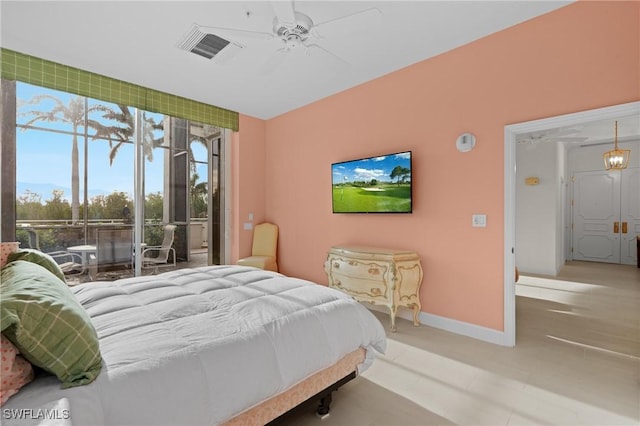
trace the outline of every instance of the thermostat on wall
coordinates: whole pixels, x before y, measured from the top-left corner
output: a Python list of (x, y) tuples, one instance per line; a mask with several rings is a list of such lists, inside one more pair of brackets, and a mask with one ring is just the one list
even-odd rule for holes
[(461, 152), (467, 152), (473, 149), (476, 143), (476, 139), (474, 134), (468, 133), (462, 133), (456, 140), (456, 148)]

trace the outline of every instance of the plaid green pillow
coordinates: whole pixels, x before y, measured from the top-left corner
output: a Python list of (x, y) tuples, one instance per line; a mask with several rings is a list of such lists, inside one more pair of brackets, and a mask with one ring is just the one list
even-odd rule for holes
[(87, 384), (93, 381), (101, 371), (102, 361), (97, 334), (86, 312), (65, 283), (44, 268), (36, 264), (19, 260), (7, 264), (0, 272), (0, 321), (2, 332), (19, 350), (28, 361), (54, 374), (61, 380), (63, 388)]
[(60, 267), (50, 255), (34, 249), (19, 249), (8, 256), (7, 263), (17, 260), (22, 260), (38, 264), (54, 274), (64, 282), (65, 278), (64, 274)]

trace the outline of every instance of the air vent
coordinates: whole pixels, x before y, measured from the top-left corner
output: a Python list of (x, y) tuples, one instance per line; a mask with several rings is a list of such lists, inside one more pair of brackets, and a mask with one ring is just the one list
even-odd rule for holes
[(211, 34), (206, 34), (196, 45), (196, 46), (190, 51), (194, 53), (210, 59), (217, 54), (225, 47), (229, 44), (229, 41), (223, 39), (215, 35)]
[(231, 43), (230, 42), (214, 34), (206, 33), (202, 32), (197, 25), (193, 25), (190, 31), (185, 36), (182, 41), (177, 44), (180, 49), (188, 51), (204, 57), (210, 60)]

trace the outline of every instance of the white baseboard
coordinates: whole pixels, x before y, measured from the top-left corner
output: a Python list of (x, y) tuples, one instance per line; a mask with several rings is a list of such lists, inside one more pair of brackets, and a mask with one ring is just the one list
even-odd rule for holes
[[(503, 331), (488, 328), (432, 314), (421, 312), (419, 316), (421, 324), (479, 340), (503, 346), (510, 346), (507, 342), (507, 337)], [(399, 308), (396, 317), (407, 320), (413, 323), (413, 313), (411, 310)], [(375, 305), (364, 303), (364, 306), (372, 310), (389, 314), (389, 309), (383, 306)]]

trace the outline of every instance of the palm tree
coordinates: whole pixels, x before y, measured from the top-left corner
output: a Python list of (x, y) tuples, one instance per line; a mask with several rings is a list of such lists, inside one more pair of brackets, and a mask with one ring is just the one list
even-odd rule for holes
[[(110, 149), (109, 159), (111, 166), (120, 148), (126, 143), (132, 143), (135, 130), (135, 118), (128, 106), (119, 104), (117, 106), (119, 111), (116, 111), (105, 105), (97, 105), (96, 110), (103, 112), (102, 117), (107, 120), (114, 121), (119, 125), (109, 126), (99, 124), (93, 137), (94, 140), (100, 138), (108, 140)], [(164, 139), (163, 136), (156, 138), (154, 136), (154, 131), (159, 130), (163, 130), (163, 123), (157, 123), (143, 111), (143, 128), (142, 133), (143, 149), (144, 155), (148, 161), (153, 161), (153, 149), (161, 145)]]
[(397, 185), (398, 185), (402, 182), (404, 183), (407, 178), (408, 177), (409, 177), (411, 173), (410, 169), (397, 165), (392, 171), (390, 175), (391, 180), (392, 179), (397, 178)]
[[(34, 110), (21, 113), (21, 115), (31, 115), (34, 117), (26, 122), (24, 130), (27, 130), (30, 125), (39, 121), (46, 122), (63, 122), (72, 125), (72, 146), (71, 159), (72, 167), (71, 180), (72, 202), (72, 221), (75, 223), (79, 221), (79, 177), (78, 128), (85, 125), (85, 117), (90, 111), (97, 110), (97, 106), (90, 107), (85, 111), (85, 97), (76, 96), (70, 99), (68, 105), (53, 95), (44, 94), (35, 96), (25, 104), (30, 105), (38, 104), (45, 100), (50, 100), (54, 102), (54, 107), (48, 111)], [(87, 120), (86, 125), (90, 128), (98, 129), (99, 123), (93, 120)]]

